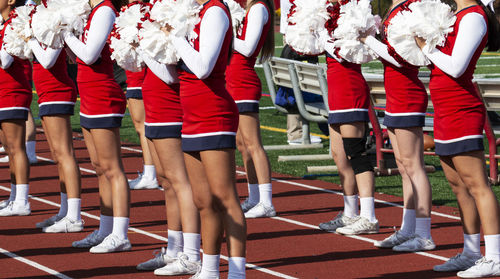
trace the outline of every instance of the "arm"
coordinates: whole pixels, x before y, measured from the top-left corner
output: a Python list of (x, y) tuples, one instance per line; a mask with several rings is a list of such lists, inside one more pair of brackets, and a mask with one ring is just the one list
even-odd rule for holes
[(447, 55), (436, 49), (426, 51), (425, 46), (423, 49), (425, 55), (430, 59), (433, 64), (449, 75), (455, 78), (459, 77), (464, 73), (468, 66), (472, 57), (487, 31), (487, 26), (482, 16), (477, 13), (469, 13), (462, 18), (457, 36), (452, 52), (451, 56)]
[(200, 41), (199, 47), (200, 51), (196, 51), (187, 41), (185, 38), (175, 37), (173, 39), (173, 43), (178, 53), (190, 70), (200, 79), (207, 78), (211, 73), (219, 56), (226, 32), (230, 26), (229, 20), (224, 11), (218, 7), (211, 7), (206, 12), (201, 23), (199, 39)]
[(36, 39), (33, 38), (29, 40), (28, 44), (29, 46), (32, 50), (37, 60), (45, 69), (49, 69), (53, 67), (57, 60), (63, 48), (55, 49), (48, 47), (44, 50), (41, 46)]
[(375, 37), (371, 36), (367, 36), (364, 42), (365, 46), (366, 45), (381, 57), (381, 58), (397, 67), (401, 67), (401, 65), (389, 54), (387, 46), (383, 43), (377, 40)]
[(96, 62), (100, 56), (103, 48), (113, 27), (115, 16), (114, 12), (110, 7), (103, 6), (97, 10), (93, 17), (85, 43), (76, 38), (73, 33), (69, 32), (64, 35), (64, 39), (67, 45), (77, 57), (81, 59), (85, 64), (90, 65)]
[(280, 32), (281, 34), (285, 34), (286, 33), (286, 29), (288, 25), (288, 16), (291, 5), (290, 0), (280, 0), (280, 9), (281, 13), (280, 20)]
[(334, 46), (333, 41), (329, 40), (327, 40), (325, 44), (325, 51), (333, 57), (337, 62), (341, 63), (343, 60), (343, 59), (337, 56), (335, 52), (336, 48)]
[(168, 84), (172, 84), (180, 82), (179, 81), (178, 76), (175, 65), (168, 65), (162, 64), (153, 59), (147, 55), (143, 54), (141, 55), (148, 68), (158, 77), (163, 81)]
[[(256, 49), (261, 37), (264, 26), (268, 21), (269, 16), (266, 8), (263, 4), (259, 4), (253, 5), (248, 13), (247, 29), (246, 31), (245, 40), (241, 40), (237, 38), (234, 39), (234, 49), (243, 55), (249, 57), (253, 55)], [(272, 33), (272, 30), (268, 31)]]
[(0, 52), (0, 66), (2, 69), (6, 69), (10, 67), (12, 64), (14, 60), (14, 59), (11, 55), (7, 53), (3, 47), (2, 48)]

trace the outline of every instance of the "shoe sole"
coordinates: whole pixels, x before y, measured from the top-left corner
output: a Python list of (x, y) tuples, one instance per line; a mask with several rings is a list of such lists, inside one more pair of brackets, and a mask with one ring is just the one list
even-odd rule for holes
[(84, 228), (83, 227), (77, 230), (73, 230), (61, 231), (49, 231), (43, 230), (44, 233), (70, 233), (79, 232), (83, 231)]
[(274, 215), (266, 216), (268, 215), (260, 216), (245, 216), (246, 219), (251, 219), (262, 218), (266, 218), (275, 217), (276, 215), (275, 213)]
[(101, 254), (110, 253), (123, 252), (130, 251), (132, 247), (130, 246), (128, 246), (126, 247), (111, 251), (105, 250), (107, 251), (103, 250), (92, 251), (92, 249), (91, 248), (89, 252), (95, 254)]
[(393, 251), (398, 252), (415, 252), (426, 251), (430, 251), (435, 249), (435, 247), (431, 248), (429, 248), (414, 250), (409, 249), (407, 250), (397, 250), (393, 249)]
[(30, 212), (28, 213), (17, 214), (7, 215), (0, 215), (0, 217), (4, 217), (19, 216), (28, 216), (32, 213)]
[(353, 235), (370, 234), (375, 234), (379, 233), (379, 231), (375, 231), (361, 232), (351, 232), (353, 233), (349, 232), (348, 233), (344, 232), (340, 232), (336, 231), (336, 233), (344, 235)]

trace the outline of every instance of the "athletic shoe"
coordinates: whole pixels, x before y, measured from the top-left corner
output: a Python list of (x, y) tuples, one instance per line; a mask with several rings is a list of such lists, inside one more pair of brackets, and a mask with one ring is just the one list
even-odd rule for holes
[[(299, 145), (303, 144), (303, 140), (302, 138), (298, 138), (298, 139), (291, 140), (287, 140), (287, 143), (290, 145)], [(321, 143), (322, 141), (321, 137), (312, 135), (310, 135), (310, 140), (311, 144)]]
[(6, 207), (12, 202), (14, 202), (8, 199), (6, 200), (4, 200), (0, 202), (0, 209), (2, 209)]
[(201, 262), (197, 262), (189, 261), (188, 257), (185, 253), (179, 252), (176, 260), (172, 263), (168, 264), (161, 268), (154, 270), (154, 275), (163, 275), (167, 276), (178, 275), (191, 275), (196, 274), (198, 270), (201, 265)]
[(4, 146), (1, 146), (0, 149), (0, 153), (5, 153), (5, 149)]
[(399, 230), (397, 231), (396, 231), (388, 237), (381, 241), (376, 241), (374, 244), (375, 247), (384, 248), (392, 248), (401, 244), (405, 242), (414, 237), (413, 235), (408, 236), (403, 234), (402, 234), (400, 230)]
[(414, 237), (399, 245), (393, 247), (393, 251), (404, 252), (409, 252), (426, 251), (435, 249), (436, 246), (433, 241), (432, 238), (428, 239), (423, 238), (418, 235), (414, 235)]
[(107, 237), (105, 236), (99, 235), (99, 231), (95, 229), (95, 231), (88, 235), (83, 239), (72, 243), (72, 246), (76, 248), (90, 248), (99, 244)]
[(475, 262), (482, 258), (481, 257), (480, 255), (475, 257), (473, 256), (469, 256), (459, 253), (457, 255), (451, 258), (443, 264), (434, 266), (433, 270), (437, 272), (463, 271), (468, 269), (475, 265)]
[(349, 217), (344, 215), (342, 211), (338, 213), (338, 214), (335, 218), (329, 221), (322, 223), (319, 224), (319, 228), (322, 230), (329, 232), (335, 232), (337, 228), (343, 227), (351, 224), (355, 222), (359, 217), (360, 216)]
[(482, 258), (475, 262), (473, 266), (464, 271), (457, 272), (457, 276), (461, 278), (470, 278), (491, 277), (500, 276), (500, 263), (495, 262), (491, 260), (486, 259), (486, 257), (482, 257)]
[(355, 222), (349, 225), (342, 227), (336, 229), (336, 232), (341, 234), (350, 235), (365, 234), (369, 234), (378, 233), (379, 231), (379, 224), (377, 220), (375, 223), (370, 222), (367, 218), (361, 217), (359, 217)]
[(19, 203), (14, 201), (14, 202), (9, 203), (6, 207), (0, 210), (0, 216), (25, 216), (30, 215), (31, 211), (29, 201), (24, 204)]
[(244, 214), (245, 218), (255, 218), (268, 217), (272, 217), (276, 216), (276, 212), (274, 206), (272, 205), (269, 206), (262, 203), (258, 203), (257, 205), (252, 208)]
[(57, 222), (64, 218), (65, 217), (60, 216), (56, 214), (40, 222), (36, 223), (36, 228), (43, 228), (51, 226)]
[(121, 239), (117, 236), (113, 234), (110, 234), (99, 244), (95, 246), (90, 249), (90, 253), (107, 253), (116, 252), (127, 251), (131, 250), (131, 244), (129, 240), (127, 239)]
[(75, 221), (70, 219), (66, 217), (63, 218), (52, 225), (47, 227), (45, 227), (41, 230), (46, 233), (60, 233), (75, 232), (79, 232), (83, 230), (83, 224), (84, 224), (83, 220), (79, 220)]
[(148, 176), (144, 176), (143, 173), (138, 173), (138, 177), (136, 179), (130, 180), (129, 181), (129, 185), (130, 189), (134, 190), (139, 189), (154, 189), (158, 188), (158, 182), (155, 176), (152, 178)]
[(257, 205), (257, 203), (253, 204), (249, 202), (251, 201), (247, 198), (242, 204), (241, 202), (241, 207), (243, 212), (245, 213), (249, 211), (251, 209)]
[[(198, 268), (198, 270), (195, 274), (194, 276), (190, 277), (190, 279), (203, 279), (199, 276), (201, 276), (201, 264)], [(216, 279), (220, 279), (220, 277), (216, 277), (218, 278), (214, 278)]]
[(173, 263), (176, 259), (167, 255), (166, 250), (166, 249), (162, 247), (161, 250), (158, 250), (153, 253), (154, 257), (154, 258), (142, 263), (139, 264), (135, 267), (139, 270), (146, 271), (152, 271), (163, 267), (166, 265)]
[(9, 157), (7, 154), (6, 156), (0, 157), (0, 163), (9, 163)]

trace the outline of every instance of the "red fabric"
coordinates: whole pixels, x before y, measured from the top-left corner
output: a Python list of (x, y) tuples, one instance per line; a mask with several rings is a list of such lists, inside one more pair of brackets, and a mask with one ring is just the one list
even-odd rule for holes
[(125, 71), (125, 72), (127, 79), (127, 87), (129, 88), (138, 87), (142, 87), (142, 85), (144, 81), (146, 73), (146, 68), (143, 68), (143, 70), (138, 72)]
[(145, 122), (150, 123), (182, 122), (183, 113), (180, 102), (179, 89), (179, 84), (168, 85), (159, 78), (150, 70), (146, 68), (144, 81), (142, 85), (143, 100), (145, 108)]

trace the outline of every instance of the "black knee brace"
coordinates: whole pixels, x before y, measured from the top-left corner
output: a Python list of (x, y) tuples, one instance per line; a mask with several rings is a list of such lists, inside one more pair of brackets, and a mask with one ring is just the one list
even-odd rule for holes
[(368, 171), (373, 171), (373, 167), (368, 156), (366, 152), (366, 136), (361, 138), (343, 138), (343, 143), (345, 152), (347, 157), (351, 164), (353, 170), (355, 174), (359, 174)]

